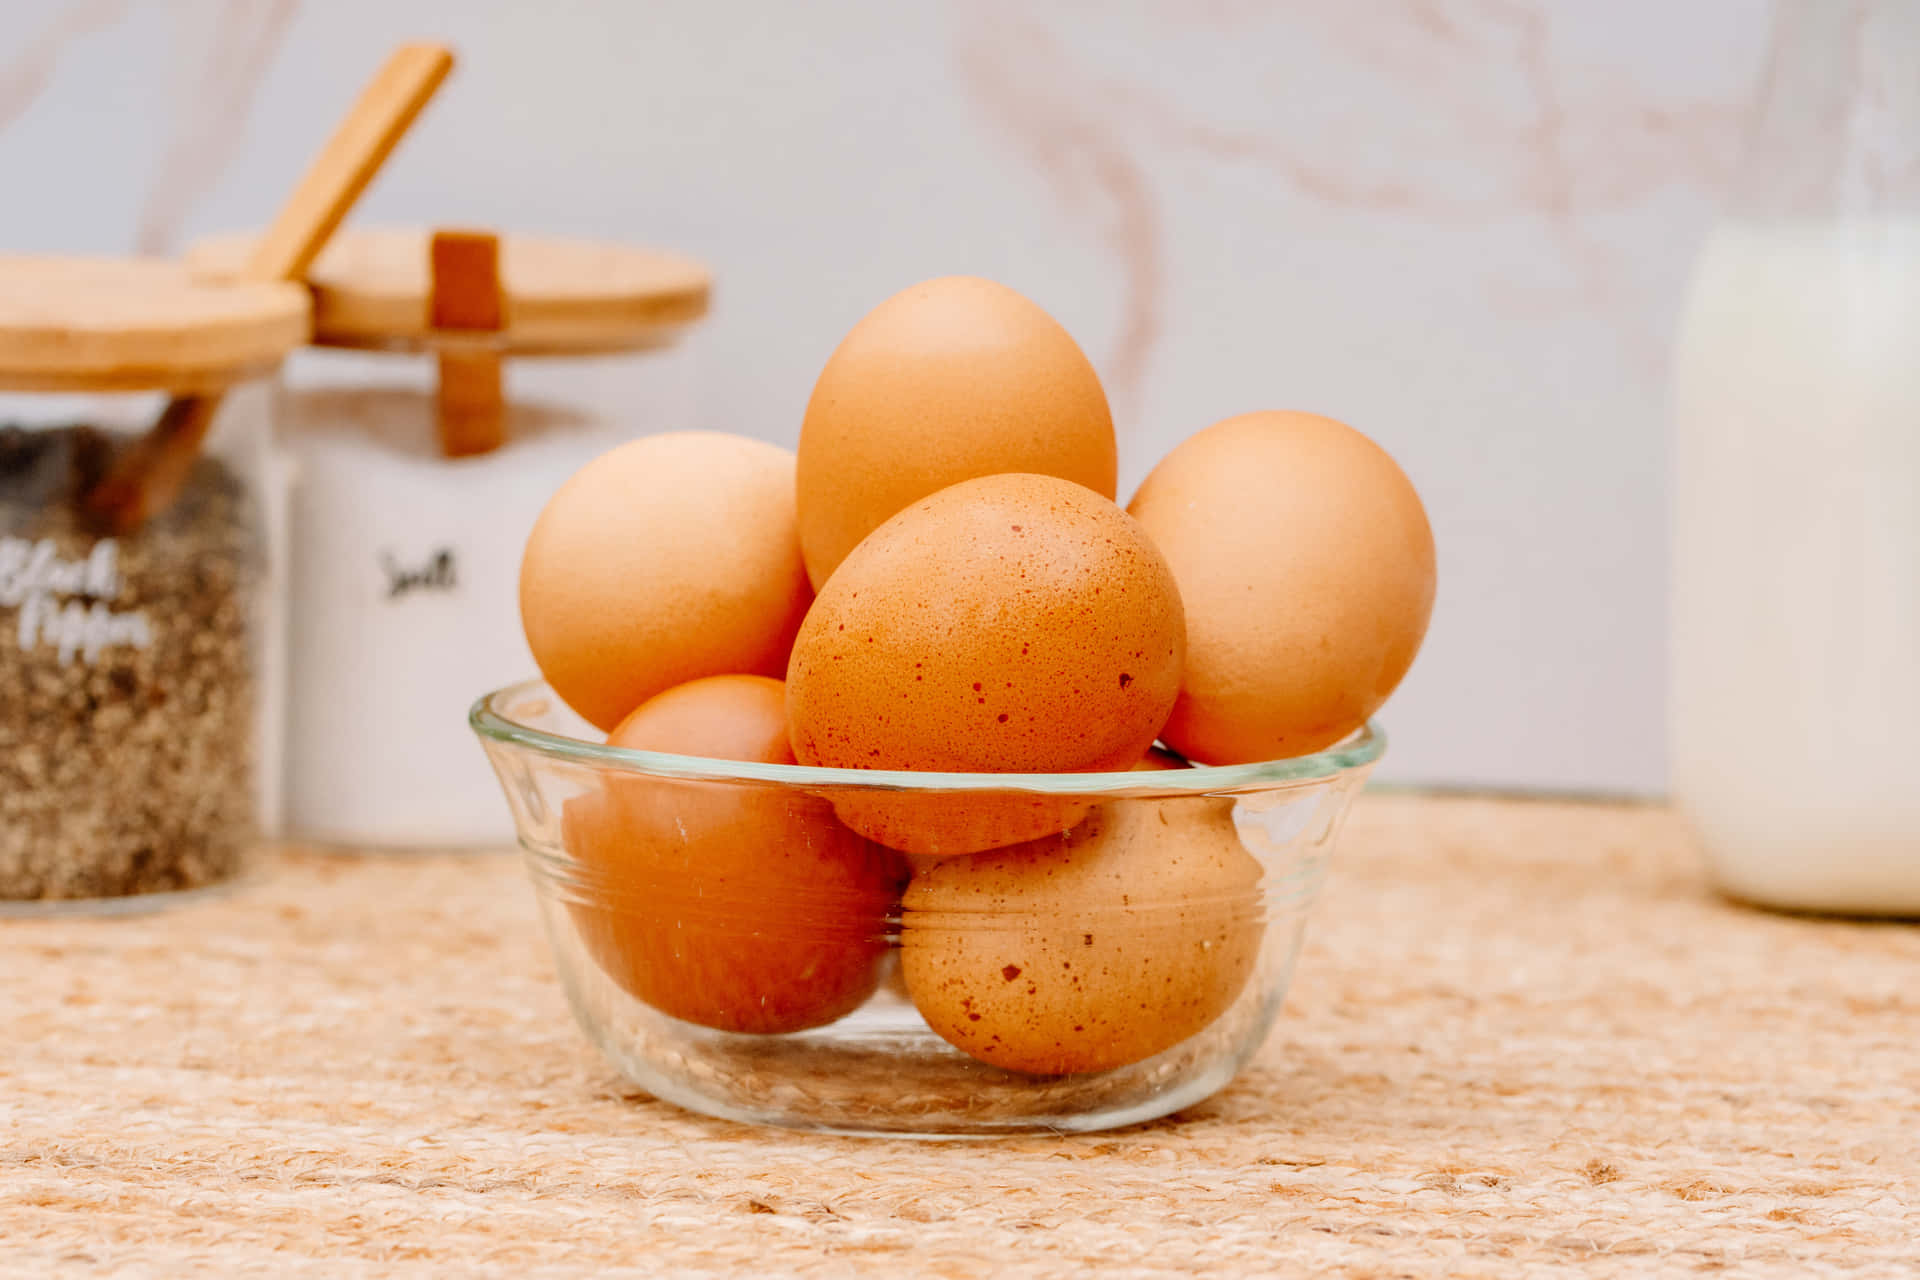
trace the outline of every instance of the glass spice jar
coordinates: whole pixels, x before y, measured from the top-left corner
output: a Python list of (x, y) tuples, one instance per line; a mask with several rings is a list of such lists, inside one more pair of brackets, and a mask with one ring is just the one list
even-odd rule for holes
[[(271, 430), (277, 368), (308, 331), (309, 299), (293, 284), (204, 285), (178, 265), (148, 261), (0, 256), (0, 913), (145, 906), (231, 878), (278, 817), (285, 485)], [(215, 407), (203, 440), (170, 440), (172, 466), (163, 477), (144, 450), (164, 409), (190, 398)]]
[[(685, 334), (707, 309), (711, 276), (702, 264), (638, 246), (504, 233), (355, 227), (338, 232), (307, 273), (314, 300), (313, 346), (289, 362), (278, 428), (298, 476), (291, 502), (289, 739), (286, 778), (288, 835), (307, 842), (386, 850), (513, 844), (515, 828), (463, 726), (473, 690), (505, 683), (531, 665), (517, 616), (520, 552), (548, 496), (585, 462), (638, 435), (693, 426), (693, 367)], [(210, 278), (230, 278), (246, 260), (253, 238), (243, 233), (214, 237), (191, 248), (187, 262)]]

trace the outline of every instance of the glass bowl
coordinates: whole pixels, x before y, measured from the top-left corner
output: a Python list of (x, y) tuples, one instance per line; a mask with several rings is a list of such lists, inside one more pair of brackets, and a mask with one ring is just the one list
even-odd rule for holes
[[(616, 1070), (655, 1096), (694, 1111), (737, 1121), (843, 1133), (959, 1136), (1096, 1130), (1142, 1122), (1193, 1104), (1225, 1086), (1260, 1046), (1278, 1013), (1337, 831), (1385, 742), (1371, 726), (1319, 755), (1245, 766), (1065, 775), (904, 773), (731, 762), (610, 747), (536, 680), (483, 696), (469, 715), (509, 800), (565, 990), (578, 1021)], [(839, 821), (883, 809), (890, 830), (923, 826), (951, 846), (990, 843), (995, 825), (1052, 816), (1051, 835), (977, 853), (907, 855), (868, 841)]]

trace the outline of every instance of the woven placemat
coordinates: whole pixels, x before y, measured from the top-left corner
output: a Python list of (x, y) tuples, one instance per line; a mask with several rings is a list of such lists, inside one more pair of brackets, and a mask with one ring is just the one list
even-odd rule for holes
[(1283, 1020), (1255, 1066), (1225, 1093), (1181, 1116), (1114, 1135), (942, 1145), (794, 1136), (699, 1119), (638, 1094), (604, 1067), (567, 1016), (516, 858), (496, 854), (379, 860), (297, 853), (227, 897), (147, 918), (0, 923), (0, 1271), (355, 1276), (705, 1274), (1070, 1275), (1190, 1272), (1389, 1276), (1910, 1274), (1920, 1242), (1920, 928), (1784, 918), (1733, 908), (1707, 893), (1678, 822), (1658, 808), (1377, 796), (1362, 800), (1339, 855)]

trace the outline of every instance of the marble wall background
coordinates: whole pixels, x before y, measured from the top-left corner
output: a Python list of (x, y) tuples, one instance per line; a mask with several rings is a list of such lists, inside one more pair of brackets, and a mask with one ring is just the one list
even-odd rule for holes
[(1124, 488), (1182, 436), (1224, 415), (1256, 407), (1308, 407), (1350, 420), (1395, 451), (1426, 496), (1441, 544), (1441, 597), (1427, 651), (1385, 718), (1396, 744), (1384, 776), (1410, 782), (1643, 791), (1664, 786), (1665, 362), (1677, 301), (1730, 163), (1769, 17), (1762, 0), (1155, 0), (1141, 3), (833, 0), (794, 5), (736, 0), (329, 0), (9, 0), (0, 23), (0, 246), (13, 250), (170, 252), (201, 233), (262, 221), (390, 42), (429, 35), (455, 43), (463, 65), (360, 209), (363, 220), (463, 222), (652, 241), (706, 257), (721, 279), (715, 315), (697, 339), (699, 423), (791, 443), (816, 369), (847, 326), (883, 295), (926, 275), (968, 271), (1000, 278), (1041, 301), (1079, 336), (1106, 376), (1122, 430)]

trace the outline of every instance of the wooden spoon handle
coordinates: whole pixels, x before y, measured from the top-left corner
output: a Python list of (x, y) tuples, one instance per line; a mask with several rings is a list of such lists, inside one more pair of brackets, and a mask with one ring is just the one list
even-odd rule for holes
[(219, 395), (178, 397), (169, 401), (154, 424), (115, 458), (114, 463), (86, 495), (87, 512), (100, 531), (119, 537), (130, 533), (171, 505), (189, 475), (221, 402)]
[(444, 46), (409, 43), (392, 54), (333, 133), (250, 256), (243, 275), (254, 280), (300, 280), (330, 236), (451, 69), (454, 57)]
[[(454, 57), (444, 46), (410, 43), (393, 52), (329, 139), (254, 250), (242, 275), (251, 280), (298, 280), (451, 69)], [(171, 505), (186, 480), (222, 399), (216, 393), (172, 399), (154, 425), (125, 449), (86, 497), (86, 508), (96, 525), (115, 534), (127, 534)]]

